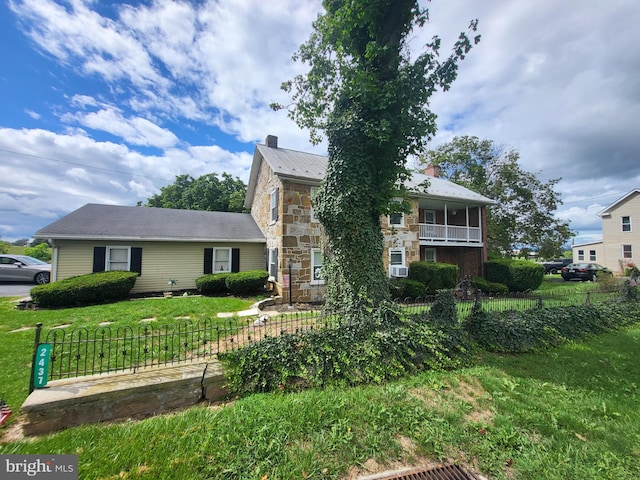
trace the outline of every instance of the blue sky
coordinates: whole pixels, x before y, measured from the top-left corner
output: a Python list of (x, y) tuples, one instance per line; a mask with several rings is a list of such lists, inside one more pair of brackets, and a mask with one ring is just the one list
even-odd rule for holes
[[(324, 153), (325, 145), (311, 146), (306, 132), (301, 130), (282, 112), (270, 111), (270, 102), (289, 102), (278, 86), (305, 68), (291, 61), (292, 52), (309, 36), (312, 21), (321, 10), (320, 1), (300, 0), (259, 1), (255, 0), (108, 2), (77, 0), (0, 0), (0, 204), (0, 237), (6, 241), (25, 237), (86, 203), (133, 205), (150, 197), (181, 174), (229, 173), (247, 181), (254, 146), (269, 134), (278, 135), (281, 147)], [(565, 203), (558, 212), (577, 231), (576, 244), (600, 238), (599, 211), (640, 184), (638, 121), (640, 117), (640, 49), (635, 47), (640, 11), (633, 0), (612, 0), (605, 3), (588, 0), (509, 2), (497, 0), (432, 0), (430, 23), (410, 40), (416, 51), (435, 34), (441, 35), (446, 50), (472, 18), (478, 18), (482, 40), (463, 63), (452, 90), (434, 96), (430, 105), (438, 117), (439, 131), (432, 143), (433, 147), (458, 135), (474, 135), (519, 150), (522, 167), (545, 179), (563, 177), (557, 187)]]

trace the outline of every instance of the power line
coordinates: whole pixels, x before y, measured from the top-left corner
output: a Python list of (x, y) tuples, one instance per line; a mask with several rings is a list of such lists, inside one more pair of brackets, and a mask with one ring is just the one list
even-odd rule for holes
[(169, 179), (158, 177), (154, 177), (146, 175), (139, 174), (100, 167), (66, 161), (38, 155), (24, 153), (0, 148), (0, 152), (24, 156), (34, 158), (42, 159), (55, 162), (91, 169), (133, 176), (140, 177), (152, 180), (159, 180), (169, 182), (173, 181), (173, 179)]

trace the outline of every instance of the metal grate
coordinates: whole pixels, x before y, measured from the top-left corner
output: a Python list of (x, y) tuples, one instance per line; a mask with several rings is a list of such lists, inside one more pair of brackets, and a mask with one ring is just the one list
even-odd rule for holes
[(464, 468), (457, 465), (446, 465), (438, 467), (411, 471), (412, 472), (404, 472), (399, 474), (385, 477), (378, 480), (481, 480), (478, 476)]

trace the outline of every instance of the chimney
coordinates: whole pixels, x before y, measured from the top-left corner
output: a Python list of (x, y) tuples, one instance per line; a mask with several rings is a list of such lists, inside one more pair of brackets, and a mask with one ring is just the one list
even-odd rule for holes
[(427, 175), (434, 177), (440, 177), (441, 167), (437, 165), (435, 165), (430, 164), (425, 168), (424, 173)]
[(267, 135), (265, 142), (266, 146), (270, 148), (278, 148), (278, 137), (276, 136), (271, 135)]

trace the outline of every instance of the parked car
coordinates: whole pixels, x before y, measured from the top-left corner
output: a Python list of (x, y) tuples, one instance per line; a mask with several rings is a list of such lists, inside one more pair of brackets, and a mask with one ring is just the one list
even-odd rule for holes
[(613, 274), (609, 269), (599, 264), (593, 263), (572, 263), (562, 268), (561, 273), (563, 280), (567, 281), (577, 279), (584, 281), (588, 281), (589, 280), (594, 281), (604, 276), (612, 276)]
[(572, 263), (574, 261), (570, 258), (564, 258), (560, 259), (555, 259), (542, 263), (545, 268), (545, 274), (555, 274), (560, 273), (562, 268)]
[(44, 284), (49, 283), (50, 277), (51, 265), (33, 257), (22, 255), (0, 254), (0, 281), (21, 281), (32, 282), (38, 284)]

